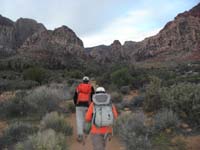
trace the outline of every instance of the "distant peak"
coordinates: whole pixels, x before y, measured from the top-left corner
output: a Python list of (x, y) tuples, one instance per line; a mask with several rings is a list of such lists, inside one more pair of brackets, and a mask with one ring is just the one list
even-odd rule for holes
[(121, 46), (121, 44), (119, 40), (114, 40), (112, 44), (110, 45), (113, 46)]
[(73, 32), (73, 30), (68, 27), (64, 25), (62, 25), (62, 26), (55, 29), (54, 31), (56, 32), (59, 31), (57, 32), (62, 31), (64, 31), (67, 32), (65, 31), (69, 32)]

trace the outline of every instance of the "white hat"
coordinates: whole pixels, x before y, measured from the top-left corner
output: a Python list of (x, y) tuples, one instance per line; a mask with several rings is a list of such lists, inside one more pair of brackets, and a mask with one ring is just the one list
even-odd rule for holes
[(85, 76), (83, 77), (83, 81), (89, 81), (89, 77)]
[(96, 92), (105, 92), (105, 88), (103, 87), (98, 87), (96, 90)]

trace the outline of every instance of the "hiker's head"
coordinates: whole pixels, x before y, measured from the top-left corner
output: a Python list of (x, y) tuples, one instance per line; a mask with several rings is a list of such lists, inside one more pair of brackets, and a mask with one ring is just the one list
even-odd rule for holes
[(83, 82), (86, 83), (90, 82), (89, 81), (89, 77), (85, 76), (83, 78)]
[(96, 93), (105, 93), (105, 88), (103, 87), (98, 87), (95, 92)]

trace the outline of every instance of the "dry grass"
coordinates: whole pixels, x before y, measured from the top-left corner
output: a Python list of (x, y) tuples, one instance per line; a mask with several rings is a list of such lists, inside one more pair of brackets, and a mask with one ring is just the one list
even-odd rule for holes
[(7, 100), (14, 97), (15, 96), (15, 92), (14, 92), (8, 91), (10, 92), (4, 92), (1, 94), (0, 95), (0, 102)]

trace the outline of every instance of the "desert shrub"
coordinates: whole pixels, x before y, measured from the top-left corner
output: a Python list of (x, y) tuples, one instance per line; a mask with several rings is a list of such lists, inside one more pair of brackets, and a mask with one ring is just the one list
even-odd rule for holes
[(145, 126), (144, 121), (145, 123), (145, 118), (144, 114), (140, 113), (133, 115), (133, 114), (122, 116), (120, 116), (117, 120), (115, 125), (114, 126), (114, 130), (124, 144), (127, 150), (143, 150), (150, 149), (151, 147), (151, 143), (149, 137), (149, 131), (148, 127)]
[(47, 82), (47, 80), (49, 76), (49, 74), (47, 70), (43, 68), (39, 67), (32, 67), (34, 68), (30, 68), (24, 71), (23, 74), (23, 78), (26, 80), (31, 80), (39, 82), (41, 84)]
[(68, 102), (66, 106), (66, 108), (67, 112), (74, 113), (75, 111), (75, 106), (72, 102)]
[(7, 91), (21, 89), (29, 89), (31, 88), (39, 85), (39, 83), (35, 81), (27, 80), (23, 81), (25, 80), (9, 80), (5, 79), (1, 80), (0, 78), (0, 91)]
[(180, 83), (172, 86), (168, 88), (167, 87), (163, 88), (162, 89), (160, 94), (163, 107), (171, 108), (174, 112), (175, 112), (181, 117), (191, 122), (193, 122), (199, 124), (200, 122), (200, 84), (184, 83)]
[(161, 81), (160, 79), (156, 77), (152, 77), (151, 80), (150, 84), (147, 86), (145, 96), (144, 105), (144, 109), (147, 111), (155, 111), (160, 109), (161, 108), (160, 93), (159, 94), (161, 86)]
[(73, 70), (69, 71), (65, 71), (64, 76), (68, 78), (71, 78), (80, 79), (84, 76), (83, 72), (82, 72), (78, 70)]
[(118, 92), (112, 92), (111, 94), (110, 92), (112, 102), (115, 103), (120, 103), (122, 100), (122, 95)]
[(7, 147), (11, 144), (13, 144), (19, 141), (21, 141), (27, 138), (27, 136), (36, 132), (37, 130), (37, 128), (32, 126), (33, 125), (31, 125), (27, 123), (17, 122), (8, 126), (3, 133), (2, 137), (0, 139), (0, 149), (4, 148), (2, 147)]
[(120, 88), (120, 92), (123, 94), (128, 94), (130, 91), (130, 87), (128, 86), (123, 86)]
[(99, 76), (96, 78), (98, 85), (105, 85), (103, 86), (108, 87), (111, 83), (112, 82), (110, 78), (110, 72), (106, 72), (102, 74), (100, 75), (102, 76)]
[(26, 116), (31, 111), (33, 111), (33, 107), (31, 103), (28, 102), (25, 98), (25, 97), (27, 93), (24, 91), (20, 91), (16, 93), (16, 96), (6, 101), (1, 102), (0, 105), (0, 110), (1, 116), (12, 117)]
[(54, 111), (58, 109), (59, 107), (59, 103), (62, 99), (63, 98), (63, 94), (58, 90), (54, 88), (43, 86), (38, 88), (37, 88), (29, 92), (29, 94), (25, 97), (26, 101), (28, 101), (31, 105), (32, 103), (33, 111), (29, 113), (35, 114), (42, 115), (43, 115), (47, 113), (48, 112)]
[(154, 126), (156, 130), (163, 130), (169, 128), (176, 128), (179, 123), (179, 121), (178, 117), (172, 110), (164, 109), (160, 111), (155, 115), (154, 120), (155, 118), (155, 124)]
[(66, 139), (64, 135), (59, 133), (59, 134), (54, 131), (55, 130), (50, 129), (49, 130), (41, 131), (43, 132), (38, 132), (38, 133), (34, 135), (29, 137), (28, 140), (25, 141), (16, 145), (16, 150), (68, 150), (69, 148), (69, 147), (66, 142)]
[(111, 81), (119, 87), (126, 85), (130, 85), (131, 83), (132, 77), (129, 72), (128, 68), (124, 68), (117, 70), (113, 72), (112, 72), (110, 76), (111, 76)]
[(144, 98), (146, 98), (142, 95), (138, 96), (136, 96), (131, 99), (129, 103), (129, 107), (132, 109), (139, 107), (142, 107), (143, 106)]
[(67, 99), (71, 99), (71, 95), (70, 91), (72, 90), (70, 86), (66, 85), (68, 84), (64, 82), (62, 83), (52, 83), (48, 86), (47, 87), (52, 90), (55, 90), (54, 94), (55, 93), (59, 98), (60, 99), (64, 99), (62, 100)]
[(152, 138), (152, 142), (153, 148), (155, 150), (170, 150), (171, 142), (171, 138), (167, 135), (163, 133), (160, 133), (158, 134)]
[(168, 134), (164, 132), (161, 132), (153, 136), (151, 140), (152, 142), (152, 144), (153, 150), (186, 150), (187, 148), (186, 144), (184, 140), (180, 138), (175, 138), (171, 135)]
[(64, 93), (60, 90), (55, 88), (43, 86), (38, 88), (37, 88), (30, 91), (26, 92), (23, 91), (18, 93), (15, 97), (7, 101), (3, 102), (0, 103), (0, 112), (8, 117), (12, 117), (23, 116), (33, 115), (42, 116), (48, 112), (54, 111), (59, 109), (59, 104), (62, 99), (63, 101)]
[(45, 115), (42, 120), (41, 123), (41, 128), (42, 130), (49, 129), (49, 128), (55, 130), (57, 132), (65, 134), (67, 136), (71, 136), (73, 131), (73, 129), (71, 125), (67, 122), (63, 115), (60, 115), (56, 112), (52, 112), (50, 113)]

